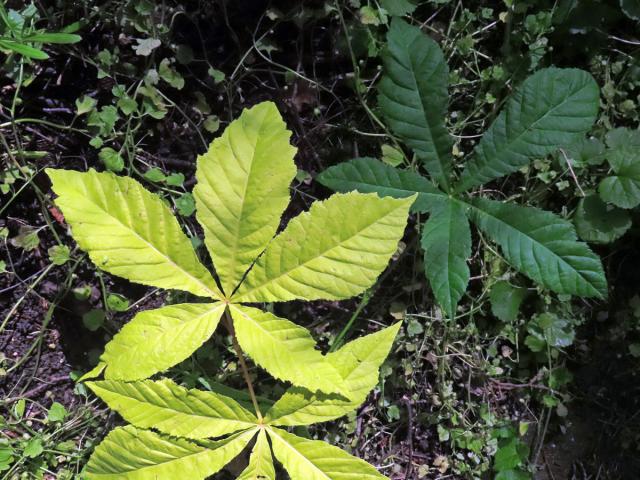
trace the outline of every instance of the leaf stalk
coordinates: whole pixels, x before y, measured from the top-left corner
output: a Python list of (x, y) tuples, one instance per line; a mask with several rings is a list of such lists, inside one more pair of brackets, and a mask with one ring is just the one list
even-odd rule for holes
[(263, 418), (260, 409), (247, 366), (244, 353), (237, 340), (232, 319), (227, 308), (224, 313), (224, 318), (225, 324), (231, 336), (232, 344), (239, 361), (243, 377), (247, 385), (250, 397), (252, 401), (259, 424), (262, 424)]

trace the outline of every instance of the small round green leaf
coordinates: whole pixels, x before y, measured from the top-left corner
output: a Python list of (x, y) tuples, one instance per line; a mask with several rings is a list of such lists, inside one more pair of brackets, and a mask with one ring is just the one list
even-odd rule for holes
[(626, 211), (607, 204), (600, 199), (597, 195), (592, 195), (581, 200), (574, 216), (573, 221), (579, 236), (584, 241), (596, 243), (609, 243), (614, 241), (621, 237), (631, 226), (632, 222), (630, 216)]
[(510, 323), (515, 321), (518, 315), (521, 304), (527, 294), (526, 289), (519, 287), (512, 286), (508, 281), (498, 281), (492, 287), (490, 293), (490, 299), (492, 314), (505, 323)]

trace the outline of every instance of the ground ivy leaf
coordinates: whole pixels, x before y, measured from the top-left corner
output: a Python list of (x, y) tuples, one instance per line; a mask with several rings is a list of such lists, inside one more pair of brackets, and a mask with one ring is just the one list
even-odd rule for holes
[(113, 149), (109, 147), (105, 147), (100, 150), (98, 156), (99, 158), (105, 166), (107, 170), (115, 172), (121, 172), (124, 168), (125, 164), (124, 159), (120, 154), (120, 152)]
[(65, 245), (54, 245), (48, 249), (48, 253), (50, 261), (55, 265), (63, 265), (69, 260), (70, 256), (70, 249)]
[(182, 186), (185, 181), (185, 177), (184, 174), (180, 173), (172, 173), (166, 177), (166, 182), (168, 185), (175, 186)]
[(133, 47), (136, 55), (145, 56), (149, 56), (156, 48), (160, 47), (161, 43), (160, 39), (150, 38), (144, 39), (136, 39), (136, 45)]
[(154, 167), (148, 170), (143, 174), (144, 178), (152, 182), (161, 182), (165, 181), (166, 177), (162, 170), (160, 168)]
[(83, 96), (75, 100), (76, 108), (76, 115), (82, 115), (87, 113), (91, 111), (95, 108), (97, 104), (97, 100), (93, 98), (86, 95)]
[(184, 79), (180, 73), (175, 70), (172, 65), (170, 59), (165, 58), (161, 62), (158, 69), (158, 73), (160, 77), (170, 85), (175, 88), (179, 90), (183, 88), (185, 83)]
[(498, 281), (491, 287), (490, 296), (491, 309), (493, 314), (499, 319), (506, 323), (513, 323), (517, 318), (521, 304), (527, 294), (527, 290), (523, 288), (512, 286), (508, 281)]
[(192, 215), (196, 210), (196, 205), (195, 200), (192, 194), (187, 192), (183, 194), (175, 200), (176, 207), (179, 214), (183, 216), (188, 217)]
[(603, 200), (622, 208), (630, 209), (640, 205), (640, 150), (636, 147), (619, 147), (607, 153), (607, 159), (611, 165), (616, 175), (607, 177), (601, 181), (598, 187), (598, 193)]
[(522, 460), (518, 449), (519, 443), (519, 439), (515, 438), (512, 438), (505, 444), (500, 447), (496, 452), (494, 460), (494, 468), (499, 471), (510, 470), (522, 465)]
[(404, 163), (405, 157), (402, 151), (392, 146), (387, 144), (383, 144), (381, 148), (381, 152), (382, 154), (381, 158), (382, 162), (389, 165), (393, 167), (397, 167)]
[(129, 302), (127, 298), (119, 294), (114, 294), (112, 293), (107, 296), (106, 301), (106, 305), (109, 310), (116, 312), (122, 312), (126, 311), (129, 307)]
[(82, 318), (83, 324), (88, 330), (92, 331), (96, 331), (103, 326), (106, 316), (105, 312), (101, 309), (93, 309), (83, 315)]
[(58, 402), (54, 402), (49, 409), (47, 416), (47, 420), (51, 422), (61, 422), (65, 419), (68, 414), (67, 410), (63, 405)]
[(39, 234), (39, 229), (34, 228), (26, 225), (21, 225), (17, 236), (12, 238), (10, 242), (13, 246), (21, 248), (28, 252), (34, 250), (38, 247), (40, 243)]
[(408, 0), (381, 0), (380, 3), (383, 8), (391, 15), (396, 16), (402, 16), (410, 14), (417, 8), (416, 4)]
[(29, 440), (26, 444), (23, 450), (23, 455), (29, 458), (36, 458), (42, 454), (44, 450), (42, 439), (38, 437), (36, 437)]
[(596, 195), (591, 195), (580, 200), (573, 218), (573, 222), (577, 232), (581, 239), (588, 242), (599, 243), (609, 243), (614, 241), (619, 238), (631, 227), (632, 223), (629, 213), (612, 205), (608, 205), (600, 198)]

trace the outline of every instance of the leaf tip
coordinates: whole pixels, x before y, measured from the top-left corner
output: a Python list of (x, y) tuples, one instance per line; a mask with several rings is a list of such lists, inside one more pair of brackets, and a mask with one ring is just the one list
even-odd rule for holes
[[(99, 377), (105, 369), (107, 365), (106, 363), (101, 361), (91, 370), (87, 372), (78, 379), (76, 383), (81, 383), (87, 380)], [(92, 383), (94, 382), (89, 382)]]
[(49, 168), (45, 168), (45, 172), (46, 174), (54, 185), (60, 178), (64, 173), (65, 172), (63, 169)]

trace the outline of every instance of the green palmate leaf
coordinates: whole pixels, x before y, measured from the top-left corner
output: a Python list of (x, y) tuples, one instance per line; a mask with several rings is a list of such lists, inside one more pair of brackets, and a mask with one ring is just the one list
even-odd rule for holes
[(276, 480), (275, 471), (270, 446), (264, 429), (261, 429), (258, 435), (250, 457), (248, 466), (240, 475), (237, 480)]
[(274, 239), (249, 273), (234, 297), (234, 301), (251, 302), (267, 302), (300, 299), (345, 299), (361, 293), (373, 284), (388, 262), (404, 232), (408, 211), (415, 197), (404, 199), (380, 198), (376, 195), (352, 192), (345, 194), (335, 194), (326, 201), (314, 203), (309, 210), (290, 221), (286, 229)]
[(418, 195), (410, 210), (414, 212), (428, 212), (447, 199), (446, 195), (438, 189), (427, 179), (412, 171), (396, 169), (372, 158), (365, 157), (352, 160), (329, 168), (316, 177), (320, 183), (336, 191), (345, 193), (354, 190), (364, 193), (376, 193), (382, 197), (389, 196), (396, 198), (406, 198), (416, 194)]
[(379, 376), (379, 368), (389, 353), (394, 339), (398, 332), (401, 322), (375, 333), (359, 338), (348, 343), (337, 351), (327, 355), (327, 359), (338, 371), (346, 383), (345, 398), (333, 395), (314, 394), (303, 388), (295, 387), (290, 388), (273, 406), (266, 414), (265, 421), (270, 424), (286, 426), (305, 425), (336, 419), (356, 409), (365, 399), (378, 382)]
[(108, 381), (87, 382), (87, 386), (113, 410), (117, 411), (125, 420), (139, 428), (152, 428), (170, 435), (197, 439), (218, 437), (254, 427), (257, 422), (256, 417), (231, 398), (216, 393), (183, 388), (167, 378), (159, 381), (122, 382)]
[(212, 304), (177, 304), (139, 313), (107, 344), (100, 360), (107, 364), (104, 378), (112, 380), (140, 380), (166, 369), (184, 360), (205, 342), (214, 332), (225, 309), (224, 303)]
[(452, 141), (445, 125), (445, 120), (448, 98), (448, 68), (438, 44), (418, 29), (397, 18), (393, 18), (387, 38), (387, 46), (382, 56), (384, 67), (384, 74), (378, 88), (379, 93), (378, 100), (381, 109), (390, 127), (406, 144), (412, 148), (429, 173), (443, 189), (448, 190), (452, 167)]
[(236, 334), (241, 347), (256, 363), (264, 368), (274, 377), (314, 391), (318, 390), (330, 393), (343, 393), (346, 387), (342, 378), (336, 368), (332, 366), (320, 352), (315, 349), (316, 344), (308, 330), (289, 321), (258, 309), (232, 304), (230, 308)]
[(562, 146), (568, 146), (589, 130), (596, 118), (599, 104), (599, 88), (589, 73), (575, 69), (548, 68), (539, 71), (527, 78), (508, 101), (502, 112), (483, 136), (475, 151), (475, 156), (464, 170), (457, 191), (462, 191), (514, 172), (529, 163), (532, 158), (543, 157)]
[(167, 207), (160, 198), (145, 189), (133, 179), (108, 173), (99, 173), (94, 170), (84, 173), (73, 171), (46, 169), (53, 183), (53, 190), (58, 196), (56, 203), (62, 211), (67, 222), (71, 226), (74, 238), (82, 249), (88, 252), (92, 260), (99, 268), (137, 283), (163, 288), (184, 290), (200, 296), (220, 298), (220, 293), (213, 278), (199, 261), (188, 239)]
[(281, 216), (289, 201), (289, 185), (297, 172), (293, 159), (296, 149), (289, 144), (290, 134), (274, 103), (264, 102), (242, 113), (240, 117), (229, 125), (224, 134), (213, 142), (208, 152), (199, 158), (196, 176), (199, 182), (194, 190), (197, 208), (197, 218), (204, 228), (206, 245), (212, 257), (225, 292), (230, 295), (250, 266), (276, 232)]
[(384, 163), (389, 165), (393, 167), (397, 167), (401, 165), (405, 162), (405, 158), (404, 153), (400, 150), (392, 146), (384, 143), (381, 147), (381, 152), (382, 154), (381, 159)]
[(280, 463), (284, 466), (292, 480), (377, 480), (388, 478), (378, 473), (375, 468), (362, 460), (352, 456), (340, 449), (321, 441), (304, 439), (274, 427), (268, 427), (268, 432), (271, 439), (273, 452)]
[(583, 243), (576, 240), (576, 234), (571, 223), (551, 213), (530, 207), (526, 207), (479, 198), (474, 201), (470, 212), (473, 219), (484, 232), (501, 246), (505, 258), (516, 268), (533, 280), (558, 293), (603, 298), (607, 295), (607, 284), (600, 259)]
[(607, 158), (613, 169), (616, 175), (607, 177), (603, 180), (598, 187), (598, 193), (603, 200), (622, 208), (634, 208), (640, 204), (640, 149), (636, 147), (619, 147), (609, 153)]
[(425, 253), (424, 257), (426, 274), (438, 303), (451, 319), (455, 314), (457, 305), (466, 290), (469, 279), (469, 269), (467, 265), (467, 259), (471, 253), (471, 234), (468, 219), (461, 203), (454, 201), (447, 201), (433, 211), (424, 227), (421, 240), (421, 244)]
[(195, 480), (204, 479), (217, 472), (240, 453), (255, 434), (257, 429), (250, 430), (218, 442), (207, 441), (198, 444), (182, 439), (157, 434), (147, 430), (139, 430), (131, 426), (127, 426), (114, 429), (95, 450), (85, 469), (85, 475), (88, 480), (135, 480), (184, 479)]
[(607, 204), (597, 195), (591, 195), (580, 200), (573, 219), (576, 230), (581, 239), (588, 242), (601, 243), (610, 243), (621, 237), (632, 226), (632, 221), (628, 212), (619, 208)]

